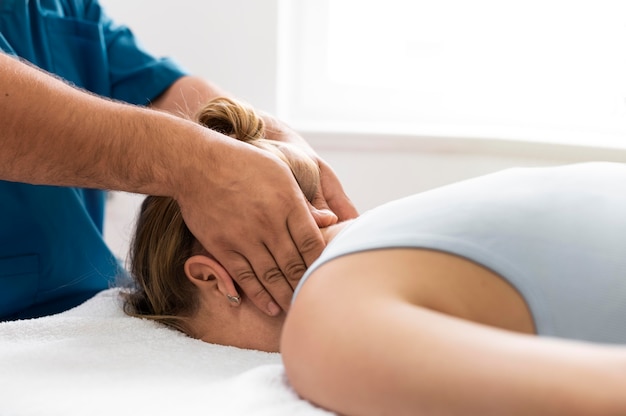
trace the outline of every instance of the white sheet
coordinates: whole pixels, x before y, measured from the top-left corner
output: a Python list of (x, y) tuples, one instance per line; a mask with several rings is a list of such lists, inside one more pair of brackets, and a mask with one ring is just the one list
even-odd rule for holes
[(279, 355), (208, 344), (148, 321), (128, 317), (122, 312), (117, 289), (111, 289), (101, 293), (75, 309), (53, 316), (31, 320), (0, 323), (0, 416), (143, 415), (202, 414), (209, 415), (325, 416), (332, 415), (300, 399), (287, 384)]

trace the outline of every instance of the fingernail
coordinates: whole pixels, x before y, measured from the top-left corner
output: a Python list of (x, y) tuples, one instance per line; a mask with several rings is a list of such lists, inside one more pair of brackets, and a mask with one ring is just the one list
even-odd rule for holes
[(281, 311), (280, 307), (275, 303), (274, 302), (270, 302), (268, 305), (268, 312), (273, 316), (274, 316), (278, 315)]

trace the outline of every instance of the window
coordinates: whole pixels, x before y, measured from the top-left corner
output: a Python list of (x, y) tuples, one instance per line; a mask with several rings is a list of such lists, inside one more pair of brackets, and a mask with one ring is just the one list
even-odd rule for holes
[(286, 0), (283, 12), (283, 72), (279, 75), (284, 85), (279, 113), (295, 126), (319, 125), (373, 130), (410, 132), (423, 135), (469, 136), (604, 145), (626, 144), (626, 2), (619, 0), (537, 0), (515, 1), (486, 0), (301, 0), (295, 2)]

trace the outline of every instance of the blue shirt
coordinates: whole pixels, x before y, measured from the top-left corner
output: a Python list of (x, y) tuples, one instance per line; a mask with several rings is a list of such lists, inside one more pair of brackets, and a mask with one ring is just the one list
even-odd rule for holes
[(315, 271), (320, 265), (351, 253), (396, 247), (436, 250), (466, 258), (495, 272), (518, 290), (530, 309), (538, 335), (607, 343), (626, 344), (626, 164), (596, 162), (545, 168), (521, 168), (508, 170), (450, 185), (388, 203), (365, 213), (344, 229), (331, 241), (321, 256), (307, 271), (297, 287), (295, 296), (309, 278), (315, 279)]
[[(102, 236), (104, 215), (105, 193), (100, 190), (33, 185), (0, 181), (0, 319), (28, 318), (59, 312), (77, 305), (101, 290), (108, 288), (123, 271), (118, 261), (106, 246)], [(17, 56), (80, 87), (102, 96), (145, 106), (186, 73), (171, 60), (152, 57), (141, 48), (128, 28), (116, 24), (104, 13), (97, 0), (1, 0), (0, 5), (0, 51)]]

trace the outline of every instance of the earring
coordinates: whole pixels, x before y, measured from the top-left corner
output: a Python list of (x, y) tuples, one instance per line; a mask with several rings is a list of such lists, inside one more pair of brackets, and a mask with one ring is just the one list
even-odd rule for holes
[(241, 301), (241, 297), (236, 295), (237, 296), (232, 296), (228, 294), (226, 295), (228, 299), (231, 303), (238, 305), (238, 303), (239, 305)]

